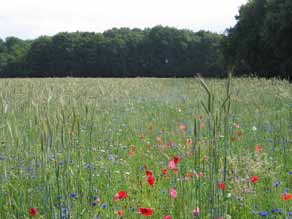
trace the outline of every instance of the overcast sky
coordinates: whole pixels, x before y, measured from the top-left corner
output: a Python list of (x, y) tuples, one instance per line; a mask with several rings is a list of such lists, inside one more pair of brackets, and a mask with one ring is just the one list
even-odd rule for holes
[(8, 36), (15, 36), (24, 39), (32, 39), (42, 35), (52, 35), (62, 31), (83, 31), (102, 32), (113, 27), (122, 27), (139, 28), (152, 27), (159, 24), (173, 27), (190, 29), (196, 31), (203, 29), (222, 33), (226, 28), (234, 25), (235, 21), (234, 17), (238, 12), (239, 6), (247, 2), (247, 0), (81, 0), (6, 0), (1, 0), (0, 13), (0, 38), (3, 39)]

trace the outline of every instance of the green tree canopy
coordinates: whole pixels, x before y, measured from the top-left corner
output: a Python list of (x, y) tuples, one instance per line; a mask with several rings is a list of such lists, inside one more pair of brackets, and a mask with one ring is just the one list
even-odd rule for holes
[(269, 77), (273, 76), (288, 77), (292, 75), (292, 0), (249, 0), (248, 3), (240, 7), (239, 14), (236, 18), (237, 19), (237, 23), (234, 27), (227, 30), (227, 35), (224, 42), (224, 54), (226, 58), (227, 65), (240, 75), (245, 74), (255, 74), (259, 76), (265, 76)]
[(0, 72), (6, 76), (20, 76), (41, 77), (56, 76), (61, 77), (66, 76), (89, 77), (124, 77), (143, 76), (166, 77), (190, 77), (197, 73), (200, 73), (207, 76), (221, 76), (224, 71), (223, 55), (221, 48), (222, 35), (203, 31), (195, 33), (188, 30), (181, 30), (169, 27), (157, 26), (149, 29), (145, 29), (113, 28), (102, 33), (82, 32), (77, 32), (71, 33), (65, 32), (59, 33), (51, 37), (47, 36), (42, 36), (30, 42), (20, 40), (12, 37), (0, 42)]

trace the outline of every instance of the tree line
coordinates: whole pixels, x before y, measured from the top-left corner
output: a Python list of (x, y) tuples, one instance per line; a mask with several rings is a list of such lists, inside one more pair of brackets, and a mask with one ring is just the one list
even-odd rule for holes
[(100, 33), (82, 32), (66, 33), (68, 32), (59, 33), (51, 37), (47, 36), (43, 36), (31, 41), (25, 41), (11, 36), (4, 41), (0, 41), (0, 72), (2, 77), (46, 77), (51, 76), (60, 77), (67, 76), (90, 77), (123, 77), (144, 76), (167, 77), (190, 77), (199, 72), (204, 75), (213, 76), (221, 76), (224, 72), (222, 45), (223, 36), (218, 34), (204, 31), (194, 32), (187, 30), (179, 30), (175, 28), (157, 26), (150, 29), (143, 29), (116, 28)]
[(217, 77), (224, 77), (230, 70), (238, 76), (247, 75), (254, 75), (268, 77), (275, 77), (289, 78), (292, 74), (292, 0), (249, 0), (246, 4), (242, 5), (236, 17), (237, 21), (235, 26), (226, 30), (224, 34), (219, 34), (206, 31), (195, 32), (168, 27), (159, 26), (144, 29), (114, 28), (101, 33), (87, 32), (59, 33), (53, 36), (42, 36), (33, 40), (22, 40), (15, 37), (9, 37), (4, 40), (0, 40), (0, 77), (62, 77), (66, 76), (83, 77), (133, 77), (137, 76), (170, 77), (191, 77), (197, 73), (204, 76)]
[(226, 36), (224, 41), (223, 50), (226, 65), (238, 75), (248, 75), (252, 74), (262, 77), (272, 77), (291, 78), (292, 74), (292, 0), (249, 0), (247, 4), (240, 6), (239, 13), (236, 17), (237, 23), (234, 27), (227, 30)]

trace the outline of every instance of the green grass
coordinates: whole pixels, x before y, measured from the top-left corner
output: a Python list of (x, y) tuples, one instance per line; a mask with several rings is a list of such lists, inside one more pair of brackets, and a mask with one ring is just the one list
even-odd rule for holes
[[(226, 100), (226, 88), (227, 80), (206, 80), (207, 85), (215, 98), (210, 100), (212, 112), (208, 114), (202, 105), (208, 106), (208, 95), (200, 81), (192, 79), (155, 79), (151, 78), (123, 79), (0, 79), (0, 219), (30, 218), (29, 209), (33, 207), (38, 209), (38, 218), (118, 218), (118, 210), (125, 210), (124, 218), (144, 218), (139, 212), (139, 207), (147, 207), (155, 209), (152, 218), (162, 218), (170, 214), (174, 219), (183, 218), (193, 218), (192, 211), (199, 207), (202, 213), (196, 218), (262, 218), (260, 212), (269, 211), (267, 218), (288, 218), (288, 212), (292, 212), (292, 201), (283, 201), (280, 196), (288, 189), (292, 189), (292, 142), (292, 86), (286, 81), (255, 79), (233, 79), (231, 83), (231, 98)], [(168, 176), (162, 175), (162, 169), (168, 167), (169, 162), (175, 155), (181, 158), (178, 175), (168, 168)], [(145, 166), (154, 172), (156, 183), (152, 188), (148, 183)], [(113, 197), (121, 190), (128, 192), (128, 198), (117, 202)], [(168, 191), (172, 188), (176, 188), (178, 194), (176, 199), (172, 199)], [(255, 184), (251, 184), (250, 180), (255, 174), (261, 179)], [(219, 190), (218, 183), (225, 181), (226, 191)], [(260, 154), (255, 151), (256, 145), (261, 145), (263, 150)], [(132, 145), (136, 147), (135, 155), (129, 156)], [(272, 209), (281, 208), (282, 213), (271, 213)], [(180, 129), (181, 123), (186, 126), (185, 132)], [(279, 186), (273, 186), (276, 181), (281, 181)], [(162, 143), (157, 144), (157, 137), (161, 138)], [(187, 139), (192, 139), (192, 144), (187, 144)], [(226, 110), (230, 100), (230, 111)], [(236, 128), (234, 124), (240, 124), (240, 128)], [(203, 173), (202, 177), (197, 176), (199, 172)], [(225, 100), (225, 107), (220, 107)]]

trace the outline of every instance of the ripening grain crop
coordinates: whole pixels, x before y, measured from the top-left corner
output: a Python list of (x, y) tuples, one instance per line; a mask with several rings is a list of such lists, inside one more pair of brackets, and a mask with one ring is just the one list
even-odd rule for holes
[(236, 219), (255, 218), (292, 218), (292, 103), (291, 86), (287, 81), (256, 79), (211, 80), (138, 78), (134, 79), (89, 79), (66, 78), (62, 79), (0, 79), (0, 219), (27, 218), (71, 219), (84, 218), (153, 218), (157, 219), (212, 218)]

